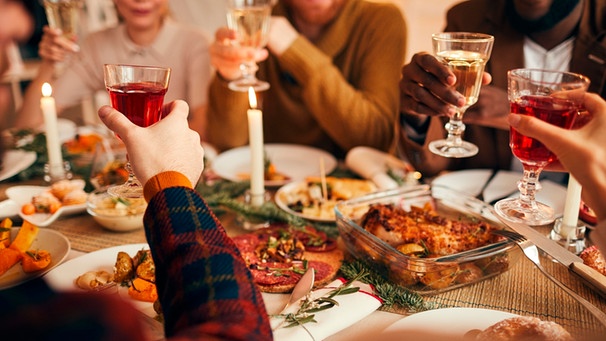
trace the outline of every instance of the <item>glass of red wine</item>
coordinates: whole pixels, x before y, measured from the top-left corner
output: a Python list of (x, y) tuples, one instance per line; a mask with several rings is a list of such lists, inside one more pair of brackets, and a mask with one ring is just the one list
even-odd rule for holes
[[(130, 121), (139, 126), (146, 127), (158, 122), (161, 118), (164, 98), (167, 91), (171, 72), (171, 68), (145, 66), (110, 64), (105, 64), (104, 69), (105, 86), (109, 93), (112, 106), (126, 116)], [(128, 161), (126, 167), (129, 173), (129, 179), (123, 184), (107, 188), (110, 195), (127, 198), (139, 198), (143, 196), (143, 187), (134, 175)]]
[[(576, 119), (583, 110), (582, 105), (583, 97), (590, 83), (589, 79), (582, 75), (573, 73), (538, 69), (516, 69), (508, 71), (508, 94), (511, 112), (515, 114), (533, 116), (554, 125), (571, 130)], [(524, 170), (522, 181), (518, 181), (519, 197), (501, 200), (495, 204), (495, 210), (499, 216), (509, 221), (535, 226), (548, 224), (553, 222), (555, 217), (554, 210), (547, 205), (535, 200), (539, 176), (544, 167), (557, 160), (556, 156), (539, 141), (521, 134), (513, 128), (510, 128), (510, 146), (514, 155), (522, 162)]]

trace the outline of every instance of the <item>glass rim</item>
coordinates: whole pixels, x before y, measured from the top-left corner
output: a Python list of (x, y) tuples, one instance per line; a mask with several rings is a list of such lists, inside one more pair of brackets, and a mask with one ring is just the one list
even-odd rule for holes
[(106, 63), (105, 65), (104, 63), (104, 68), (110, 67), (120, 67), (127, 68), (146, 69), (153, 70), (166, 71), (171, 71), (171, 67), (153, 66), (142, 65), (130, 64), (121, 64), (117, 63), (117, 64), (110, 63)]
[(442, 40), (446, 39), (454, 41), (471, 42), (481, 42), (494, 41), (494, 36), (488, 34), (473, 32), (441, 32), (432, 34), (432, 39), (437, 40)]
[(517, 68), (506, 71), (508, 78), (512, 76), (518, 77), (536, 83), (543, 84), (547, 84), (562, 83), (562, 81), (550, 81), (539, 79), (535, 79), (526, 75), (533, 73), (554, 74), (566, 75), (571, 76), (577, 80), (572, 79), (563, 83), (576, 83), (578, 82), (589, 85), (591, 80), (586, 76), (582, 74), (568, 71), (562, 71), (549, 69), (533, 68)]

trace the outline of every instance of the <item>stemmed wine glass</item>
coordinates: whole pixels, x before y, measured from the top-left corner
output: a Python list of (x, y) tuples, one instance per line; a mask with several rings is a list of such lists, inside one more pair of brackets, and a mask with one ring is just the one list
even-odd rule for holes
[[(508, 94), (511, 112), (515, 114), (533, 116), (547, 122), (567, 129), (571, 129), (576, 118), (582, 110), (582, 100), (590, 82), (587, 77), (574, 73), (535, 69), (515, 69), (508, 72)], [(554, 221), (554, 210), (550, 207), (535, 200), (538, 178), (544, 167), (558, 158), (540, 142), (517, 132), (514, 128), (510, 128), (510, 146), (514, 155), (522, 162), (524, 170), (522, 179), (518, 184), (520, 197), (501, 200), (495, 204), (495, 209), (498, 215), (507, 220), (532, 226), (548, 224)]]
[[(145, 66), (127, 65), (105, 64), (104, 69), (104, 75), (105, 85), (109, 93), (112, 106), (126, 116), (132, 122), (139, 126), (144, 127), (150, 126), (161, 119), (162, 107), (168, 87), (171, 72), (171, 68)], [(129, 179), (123, 184), (109, 187), (108, 191), (112, 196), (130, 198), (139, 198), (143, 196), (143, 187), (133, 174), (130, 164), (127, 160), (126, 167), (129, 173)]]
[(438, 60), (449, 67), (456, 77), (455, 89), (465, 97), (465, 103), (463, 107), (457, 108), (457, 112), (451, 117), (445, 127), (448, 133), (447, 138), (433, 141), (429, 144), (429, 148), (433, 153), (444, 157), (456, 158), (470, 157), (478, 153), (478, 146), (462, 140), (462, 135), (465, 129), (462, 119), (467, 108), (476, 103), (479, 95), (485, 65), (490, 58), (494, 37), (486, 34), (462, 32), (446, 32), (431, 35), (434, 54)]
[(242, 73), (242, 78), (229, 82), (228, 87), (234, 91), (247, 92), (251, 86), (257, 92), (268, 90), (270, 86), (267, 82), (257, 79), (256, 74), (258, 67), (255, 61), (252, 57), (254, 51), (263, 48), (267, 43), (271, 14), (272, 0), (228, 0), (228, 6), (227, 21), (228, 27), (237, 32), (237, 44), (244, 48), (252, 50), (250, 54), (251, 58), (240, 65), (240, 69)]

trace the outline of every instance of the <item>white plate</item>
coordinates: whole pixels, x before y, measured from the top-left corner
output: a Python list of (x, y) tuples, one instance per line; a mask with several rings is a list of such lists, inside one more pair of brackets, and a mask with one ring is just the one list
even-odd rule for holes
[[(51, 262), (47, 268), (36, 272), (30, 273), (23, 272), (21, 265), (17, 264), (7, 271), (4, 275), (0, 276), (0, 290), (9, 288), (41, 276), (50, 271), (62, 262), (66, 257), (70, 250), (70, 244), (67, 238), (57, 231), (46, 229), (39, 229), (37, 235), (32, 244), (30, 249), (40, 249), (47, 250), (51, 256)], [(19, 227), (11, 229), (11, 240), (13, 240), (19, 231)]]
[(286, 212), (293, 215), (306, 219), (319, 222), (335, 222), (336, 217), (328, 218), (323, 218), (314, 216), (306, 215), (300, 212), (297, 212), (291, 209), (288, 205), (292, 203), (288, 199), (291, 193), (306, 192), (308, 187), (306, 181), (297, 181), (285, 185), (279, 188), (275, 195), (274, 200), (277, 206)]
[[(435, 178), (431, 184), (444, 186), (463, 193), (473, 196), (477, 195), (492, 172), (488, 169), (477, 169), (473, 170), (467, 170), (450, 172)], [(499, 171), (486, 188), (484, 192), (484, 198), (487, 203), (492, 200), (511, 193), (510, 197), (517, 197), (517, 182), (522, 179), (522, 173), (510, 171)], [(540, 180), (542, 188), (536, 195), (537, 200), (550, 206), (553, 208), (557, 218), (563, 214), (566, 194), (566, 187), (549, 180)]]
[[(19, 216), (23, 219), (28, 221), (37, 226), (42, 227), (48, 226), (56, 220), (59, 216), (80, 213), (86, 211), (86, 203), (81, 204), (61, 206), (54, 214), (41, 213), (37, 213), (30, 215), (25, 215), (19, 209)], [(39, 186), (12, 186), (5, 191), (8, 198), (16, 203), (20, 209), (25, 204), (31, 202), (32, 198), (33, 197), (49, 189), (49, 187)]]
[(17, 217), (19, 215), (20, 207), (13, 201), (9, 199), (0, 202), (0, 219)]
[[(270, 187), (281, 186), (290, 182), (303, 180), (309, 176), (320, 176), (320, 158), (324, 158), (326, 175), (331, 172), (337, 167), (337, 160), (329, 153), (319, 149), (301, 145), (283, 144), (265, 144), (264, 148), (270, 161), (275, 165), (277, 171), (289, 177), (289, 180), (269, 181), (265, 181), (265, 185)], [(218, 155), (214, 160), (212, 164), (212, 168), (217, 175), (225, 179), (233, 181), (243, 181), (241, 174), (250, 174), (250, 151), (249, 146), (243, 146), (226, 151)]]
[[(148, 244), (142, 243), (140, 244), (131, 244), (118, 246), (107, 248), (92, 252), (70, 260), (62, 264), (46, 274), (44, 278), (50, 287), (58, 291), (77, 291), (86, 292), (86, 290), (80, 288), (75, 284), (75, 280), (81, 275), (89, 271), (99, 271), (103, 270), (108, 272), (113, 273), (118, 252), (122, 251), (128, 253), (132, 258), (138, 251), (149, 248)], [(126, 298), (131, 302), (141, 311), (149, 316), (156, 316), (152, 303), (140, 301), (132, 299), (128, 296), (126, 287), (119, 287), (120, 296)]]
[(20, 150), (7, 150), (2, 157), (2, 169), (0, 169), (0, 181), (5, 180), (15, 175), (31, 166), (35, 161), (37, 157), (35, 152), (31, 151), (31, 152)]
[(385, 329), (378, 335), (377, 339), (384, 341), (405, 339), (419, 341), (428, 340), (464, 340), (463, 337), (467, 332), (473, 329), (477, 329), (482, 330), (500, 321), (517, 315), (505, 312), (487, 309), (467, 308), (446, 308), (425, 311), (408, 316), (395, 322)]

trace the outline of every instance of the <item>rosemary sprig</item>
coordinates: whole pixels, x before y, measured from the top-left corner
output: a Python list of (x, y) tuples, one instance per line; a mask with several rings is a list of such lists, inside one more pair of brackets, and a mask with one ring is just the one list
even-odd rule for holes
[(356, 277), (351, 279), (332, 290), (319, 297), (312, 299), (310, 292), (301, 302), (299, 308), (296, 312), (292, 313), (272, 315), (276, 317), (284, 317), (286, 325), (283, 328), (290, 328), (312, 322), (317, 323), (315, 319), (315, 313), (332, 308), (339, 305), (338, 301), (333, 297), (351, 294), (355, 293), (359, 291), (359, 287), (352, 286), (354, 281), (359, 280), (365, 276), (365, 273), (360, 273)]
[(403, 308), (412, 312), (416, 312), (433, 309), (433, 305), (426, 303), (421, 295), (411, 291), (406, 288), (390, 282), (386, 280), (383, 276), (361, 261), (356, 260), (352, 261), (344, 261), (340, 269), (340, 271), (345, 278), (355, 278), (361, 273), (365, 274), (359, 281), (373, 285), (376, 293), (383, 301), (384, 306), (389, 307), (393, 306)]

